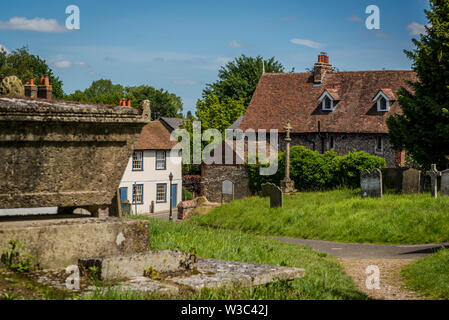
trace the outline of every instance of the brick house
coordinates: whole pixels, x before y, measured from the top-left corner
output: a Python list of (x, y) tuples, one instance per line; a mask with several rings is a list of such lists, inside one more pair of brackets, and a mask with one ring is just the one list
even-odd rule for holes
[(289, 119), (293, 128), (292, 145), (301, 145), (320, 152), (325, 152), (332, 149), (340, 155), (356, 150), (385, 158), (388, 167), (404, 166), (405, 152), (394, 150), (389, 142), (386, 121), (390, 115), (401, 112), (396, 93), (401, 87), (408, 87), (404, 80), (416, 81), (416, 74), (412, 71), (372, 71), (334, 72), (327, 55), (321, 52), (312, 72), (298, 73), (266, 73), (262, 75), (252, 99), (239, 125), (240, 130), (256, 129), (279, 130), (279, 145), (281, 151), (285, 150), (284, 138), (285, 134), (284, 126)]

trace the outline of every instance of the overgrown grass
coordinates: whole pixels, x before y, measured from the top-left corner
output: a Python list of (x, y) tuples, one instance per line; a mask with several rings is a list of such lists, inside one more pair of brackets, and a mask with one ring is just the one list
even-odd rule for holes
[[(356, 288), (351, 278), (344, 273), (340, 265), (331, 257), (304, 247), (283, 243), (262, 237), (246, 234), (236, 231), (228, 231), (196, 226), (182, 223), (172, 223), (154, 219), (150, 219), (151, 245), (152, 250), (176, 249), (181, 251), (193, 253), (202, 257), (285, 266), (299, 267), (306, 269), (306, 277), (289, 282), (282, 281), (252, 288), (235, 288), (203, 290), (199, 293), (183, 292), (178, 296), (172, 297), (161, 295), (148, 295), (117, 291), (108, 293), (98, 292), (90, 296), (89, 299), (207, 299), (256, 299), (266, 300), (309, 299), (334, 299), (338, 300), (349, 299), (367, 299), (368, 297)], [(142, 217), (134, 217), (138, 219), (149, 219)]]
[(419, 260), (406, 267), (403, 271), (403, 275), (405, 279), (405, 283), (411, 288), (424, 294), (434, 298), (449, 299), (449, 250), (442, 250), (435, 254)]
[(190, 220), (191, 224), (236, 230), (261, 235), (282, 236), (333, 241), (364, 243), (408, 244), (449, 242), (449, 197), (441, 197), (437, 199), (432, 199), (429, 194), (400, 195), (392, 194), (386, 194), (383, 199), (361, 199), (359, 191), (345, 190), (324, 192), (304, 193), (290, 196), (284, 196), (284, 208), (270, 209), (269, 204), (269, 198), (262, 198), (256, 197), (235, 201), (213, 210), (209, 214)]

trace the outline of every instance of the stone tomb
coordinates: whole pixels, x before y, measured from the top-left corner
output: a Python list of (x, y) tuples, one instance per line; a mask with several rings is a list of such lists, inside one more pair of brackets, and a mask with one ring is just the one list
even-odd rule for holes
[(420, 171), (413, 168), (412, 168), (405, 170), (402, 175), (402, 193), (405, 194), (410, 194), (419, 193), (420, 191), (420, 187), (421, 173)]
[(283, 207), (283, 193), (280, 188), (275, 185), (271, 183), (267, 183), (262, 185), (262, 196), (265, 197), (270, 197), (270, 207), (272, 208)]
[(441, 187), (440, 192), (441, 196), (449, 196), (449, 168), (448, 170), (442, 171), (441, 180)]
[(367, 169), (361, 173), (360, 182), (361, 188), (362, 198), (382, 198), (383, 194), (382, 179), (382, 172), (378, 169), (374, 169), (371, 173)]

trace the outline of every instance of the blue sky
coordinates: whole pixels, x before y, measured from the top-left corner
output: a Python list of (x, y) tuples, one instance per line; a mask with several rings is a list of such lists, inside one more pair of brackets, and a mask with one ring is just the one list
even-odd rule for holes
[[(423, 10), (429, 6), (427, 0), (340, 0), (254, 1), (250, 0), (204, 1), (145, 1), (141, 0), (117, 1), (95, 0), (85, 1), (65, 0), (27, 1), (16, 0), (0, 10), (0, 45), (11, 51), (27, 44), (31, 52), (44, 58), (63, 81), (65, 92), (69, 93), (79, 89), (83, 90), (95, 80), (104, 78), (123, 85), (137, 85), (144, 84), (166, 89), (180, 96), (184, 103), (184, 111), (193, 110), (205, 84), (215, 81), (220, 66), (242, 54), (254, 56), (275, 57), (290, 71), (293, 67), (297, 73), (313, 66), (320, 51), (328, 51), (332, 64), (343, 71), (383, 69), (410, 69), (411, 64), (402, 51), (412, 47), (411, 39), (421, 32), (426, 21)], [(76, 5), (80, 8), (81, 29), (68, 32), (64, 29), (67, 16), (65, 10), (68, 5)], [(365, 21), (368, 16), (365, 12), (368, 5), (376, 5), (380, 8), (381, 30), (368, 30), (365, 26)]]

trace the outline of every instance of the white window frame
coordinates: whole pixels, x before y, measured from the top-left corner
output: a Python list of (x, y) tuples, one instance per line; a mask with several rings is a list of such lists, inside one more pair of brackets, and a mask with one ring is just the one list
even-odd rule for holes
[(144, 171), (143, 166), (144, 152), (142, 151), (134, 151), (132, 157), (132, 171)]
[[(384, 140), (382, 136), (376, 136), (375, 147), (375, 153), (378, 154), (383, 154), (384, 152)], [(381, 149), (378, 148), (378, 144), (380, 138), (381, 144)]]
[[(377, 111), (380, 112), (389, 112), (390, 108), (390, 99), (381, 91), (379, 91), (379, 92), (376, 96), (373, 101), (377, 103)], [(382, 98), (385, 99), (386, 103), (386, 109), (382, 109), (381, 106), (381, 102)]]
[[(333, 111), (335, 108), (335, 101), (331, 95), (326, 91), (320, 96), (319, 100), (321, 103), (321, 107), (323, 111)], [(330, 108), (327, 108), (326, 106), (326, 102), (327, 98), (330, 102)]]
[[(156, 203), (166, 203), (167, 201), (167, 184), (165, 183), (159, 183), (161, 184), (156, 184)], [(159, 187), (163, 187), (164, 189), (163, 193), (160, 193), (159, 191)], [(159, 195), (163, 195), (163, 199), (158, 199), (160, 198)]]
[(133, 204), (144, 204), (144, 194), (143, 196), (144, 189), (144, 185), (142, 184), (133, 184), (132, 191), (132, 198)]
[[(158, 170), (167, 170), (167, 155), (166, 151), (156, 151), (155, 156), (155, 169)], [(161, 154), (163, 154), (163, 159), (158, 159), (158, 155)], [(163, 161), (163, 167), (159, 167), (158, 165)]]

